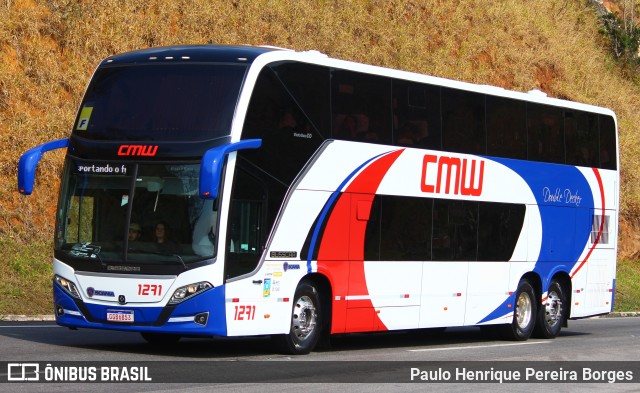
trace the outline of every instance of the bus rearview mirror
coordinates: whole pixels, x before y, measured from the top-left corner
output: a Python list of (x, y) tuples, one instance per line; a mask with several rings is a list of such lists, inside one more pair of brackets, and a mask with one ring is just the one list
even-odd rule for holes
[(69, 142), (69, 138), (65, 138), (59, 140), (51, 141), (35, 147), (29, 150), (22, 155), (19, 161), (18, 170), (18, 189), (21, 194), (25, 195), (29, 195), (32, 193), (37, 165), (45, 152), (56, 149), (68, 147)]
[(225, 159), (228, 154), (235, 151), (247, 149), (258, 149), (262, 144), (262, 139), (249, 139), (212, 148), (205, 152), (201, 163), (199, 184), (200, 184), (199, 194), (202, 199), (217, 199), (219, 192), (219, 188)]

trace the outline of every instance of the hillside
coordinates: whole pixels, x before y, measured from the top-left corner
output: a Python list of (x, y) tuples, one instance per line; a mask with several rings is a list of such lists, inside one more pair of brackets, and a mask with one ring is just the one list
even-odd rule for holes
[(180, 2), (169, 0), (101, 0), (66, 1), (58, 0), (9, 0), (0, 5), (0, 251), (2, 257), (0, 291), (0, 313), (41, 313), (50, 310), (51, 246), (58, 184), (63, 156), (60, 152), (46, 155), (40, 165), (34, 195), (27, 199), (16, 192), (17, 161), (21, 153), (39, 143), (68, 136), (83, 91), (97, 62), (112, 54), (153, 46), (208, 43), (233, 44), (267, 44), (299, 50), (315, 49), (334, 57), (522, 91), (540, 89), (553, 96), (611, 108), (618, 114), (622, 167), (621, 199), (623, 220), (621, 224), (621, 256), (633, 257), (639, 249), (640, 187), (640, 135), (637, 130), (640, 125), (640, 87), (626, 80), (608, 53), (595, 13), (587, 1), (517, 1), (452, 0), (380, 1), (358, 0), (331, 1), (301, 0), (294, 2), (283, 0), (196, 0)]

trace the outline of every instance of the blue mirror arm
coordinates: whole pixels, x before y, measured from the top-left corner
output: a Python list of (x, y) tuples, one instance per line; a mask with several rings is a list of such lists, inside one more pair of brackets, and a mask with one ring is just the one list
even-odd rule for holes
[(51, 141), (35, 147), (29, 150), (22, 155), (19, 161), (18, 170), (18, 189), (21, 194), (28, 195), (32, 194), (35, 177), (37, 165), (45, 152), (56, 149), (69, 147), (69, 138)]
[(228, 154), (235, 151), (247, 149), (258, 149), (262, 144), (262, 139), (249, 139), (216, 147), (209, 150), (204, 154), (201, 164), (200, 173), (200, 197), (204, 199), (215, 199), (218, 197), (223, 168), (225, 159)]

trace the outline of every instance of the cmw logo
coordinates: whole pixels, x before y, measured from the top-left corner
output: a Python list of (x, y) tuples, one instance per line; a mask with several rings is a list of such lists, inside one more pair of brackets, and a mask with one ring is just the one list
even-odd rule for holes
[[(485, 161), (473, 159), (468, 160), (455, 157), (439, 156), (428, 154), (424, 156), (421, 181), (421, 191), (427, 193), (434, 193), (438, 194), (442, 193), (442, 183), (444, 183), (444, 194), (450, 194), (452, 182), (453, 181), (453, 195), (478, 196), (482, 194)], [(437, 176), (435, 176), (435, 183), (432, 183), (434, 176), (430, 176), (437, 166)], [(476, 177), (476, 167), (478, 167), (478, 174)], [(430, 166), (431, 171), (427, 171)]]
[(158, 150), (158, 145), (121, 145), (117, 151), (118, 156), (148, 156), (150, 157), (155, 156)]
[(39, 381), (39, 377), (40, 365), (37, 363), (8, 363), (7, 373), (8, 381)]

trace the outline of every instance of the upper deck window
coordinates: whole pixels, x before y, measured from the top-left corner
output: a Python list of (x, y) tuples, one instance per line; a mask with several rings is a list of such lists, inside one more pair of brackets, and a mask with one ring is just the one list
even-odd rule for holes
[(189, 64), (155, 64), (106, 67), (97, 71), (89, 86), (73, 129), (73, 134), (84, 138), (96, 140), (162, 141), (203, 141), (229, 135), (231, 124), (241, 85), (246, 69), (244, 65)]

